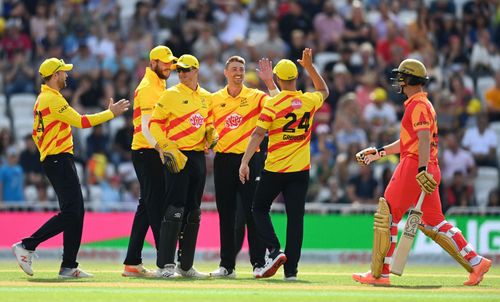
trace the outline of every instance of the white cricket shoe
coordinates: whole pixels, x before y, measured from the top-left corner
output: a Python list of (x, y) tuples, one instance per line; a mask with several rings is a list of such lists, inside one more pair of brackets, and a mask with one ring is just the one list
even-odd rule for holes
[(156, 277), (159, 278), (174, 278), (178, 277), (178, 274), (176, 274), (175, 269), (175, 264), (167, 264), (163, 267), (165, 268), (161, 268), (156, 271)]
[(208, 278), (209, 276), (209, 274), (199, 272), (193, 267), (186, 271), (181, 268), (179, 264), (175, 267), (175, 272), (181, 276), (183, 277), (190, 278), (196, 278), (201, 279)]
[(236, 273), (234, 268), (230, 274), (226, 268), (222, 266), (210, 273), (210, 277), (217, 278), (228, 278), (232, 279), (236, 278)]
[(20, 267), (27, 275), (32, 276), (33, 276), (32, 264), (32, 260), (33, 256), (37, 256), (36, 255), (34, 251), (30, 251), (24, 248), (22, 242), (19, 242), (12, 245), (12, 250)]
[(64, 279), (71, 279), (86, 278), (90, 278), (94, 277), (94, 275), (86, 272), (79, 268), (67, 268), (61, 267), (61, 268), (59, 272), (59, 278)]

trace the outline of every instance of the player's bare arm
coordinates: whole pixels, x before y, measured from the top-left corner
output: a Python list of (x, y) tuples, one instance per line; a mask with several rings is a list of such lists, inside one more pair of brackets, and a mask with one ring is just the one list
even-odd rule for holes
[(329, 90), (327, 84), (318, 72), (314, 66), (312, 62), (312, 49), (308, 48), (304, 48), (302, 58), (296, 61), (306, 70), (310, 77), (313, 83), (315, 90), (321, 93), (323, 97), (323, 100), (327, 98), (329, 94)]
[(418, 161), (419, 159), (418, 168), (418, 173), (416, 179), (418, 183), (421, 188), (425, 193), (430, 194), (435, 191), (437, 187), (437, 183), (434, 179), (433, 175), (427, 172), (427, 166), (429, 161), (430, 155), (430, 130), (422, 130), (417, 132), (418, 140)]
[(264, 138), (266, 131), (266, 129), (257, 126), (253, 132), (251, 136), (250, 140), (243, 157), (241, 163), (239, 171), (239, 176), (240, 180), (243, 184), (249, 180), (250, 172), (248, 164), (250, 160), (253, 156), (255, 152)]

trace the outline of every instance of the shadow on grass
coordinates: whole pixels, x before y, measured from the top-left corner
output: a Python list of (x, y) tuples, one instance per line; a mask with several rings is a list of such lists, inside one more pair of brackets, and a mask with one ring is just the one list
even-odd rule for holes
[(70, 279), (60, 279), (56, 277), (52, 278), (44, 278), (28, 279), (28, 282), (39, 283), (79, 283), (91, 281), (94, 282), (97, 280), (90, 278)]
[(438, 289), (443, 287), (440, 285), (392, 285), (386, 287), (405, 289), (412, 289), (410, 290), (419, 289), (417, 290), (423, 289), (423, 290), (427, 289), (431, 290), (432, 289)]
[[(300, 280), (300, 279), (292, 281), (288, 281), (277, 279), (269, 279), (267, 280), (262, 280), (261, 282), (279, 284), (309, 284), (312, 282), (310, 281), (304, 280)], [(253, 279), (251, 280), (256, 280), (254, 279)]]

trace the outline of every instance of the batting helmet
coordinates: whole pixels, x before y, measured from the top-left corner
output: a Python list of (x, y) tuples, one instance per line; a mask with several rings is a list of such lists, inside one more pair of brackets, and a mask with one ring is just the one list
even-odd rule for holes
[(396, 82), (403, 82), (407, 85), (424, 85), (428, 82), (429, 78), (428, 78), (426, 69), (424, 64), (417, 60), (413, 59), (406, 59), (401, 62), (398, 68), (392, 70), (393, 78), (390, 79)]

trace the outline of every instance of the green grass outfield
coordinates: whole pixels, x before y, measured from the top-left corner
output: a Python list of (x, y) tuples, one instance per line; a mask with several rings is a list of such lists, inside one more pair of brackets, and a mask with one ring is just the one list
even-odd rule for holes
[[(34, 264), (35, 276), (29, 277), (23, 273), (12, 258), (12, 261), (0, 261), (0, 301), (48, 301), (52, 302), (83, 301), (91, 302), (100, 301), (118, 301), (122, 302), (137, 301), (214, 301), (221, 302), (270, 301), (274, 302), (285, 301), (440, 301), (500, 301), (500, 268), (492, 268), (478, 288), (461, 286), (467, 275), (459, 266), (424, 266), (408, 265), (404, 277), (391, 276), (392, 287), (376, 287), (357, 284), (351, 280), (351, 272), (366, 271), (368, 265), (301, 264), (298, 282), (284, 282), (282, 268), (274, 278), (256, 280), (251, 277), (249, 264), (239, 264), (237, 268), (238, 278), (233, 280), (222, 280), (218, 279), (198, 280), (181, 279), (169, 280), (126, 278), (120, 276), (122, 267), (120, 263), (93, 262), (83, 261), (80, 266), (95, 275), (94, 279), (74, 280), (57, 280), (58, 262), (36, 259)], [(196, 267), (201, 271), (209, 271), (216, 268), (217, 263), (197, 263)]]

